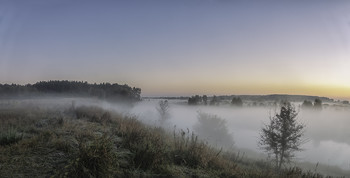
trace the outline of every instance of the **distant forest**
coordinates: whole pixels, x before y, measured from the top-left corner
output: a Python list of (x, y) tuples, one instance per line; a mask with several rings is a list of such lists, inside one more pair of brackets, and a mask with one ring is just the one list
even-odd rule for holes
[(108, 83), (92, 84), (86, 82), (80, 81), (69, 81), (65, 80), (61, 81), (56, 80), (54, 81), (41, 81), (34, 84), (21, 85), (15, 84), (0, 84), (0, 98), (7, 98), (28, 97), (32, 97), (54, 95), (64, 96), (95, 97), (102, 99), (111, 100), (123, 100), (136, 101), (140, 100), (141, 90), (140, 88), (131, 87), (125, 84), (124, 85), (120, 85), (116, 83), (112, 84)]

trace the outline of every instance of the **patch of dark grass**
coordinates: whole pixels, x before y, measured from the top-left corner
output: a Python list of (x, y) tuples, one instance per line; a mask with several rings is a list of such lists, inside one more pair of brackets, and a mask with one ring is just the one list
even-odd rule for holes
[[(304, 172), (301, 168), (297, 167), (294, 167), (283, 170), (280, 174), (280, 176), (283, 176), (287, 178), (300, 178), (298, 177), (307, 178), (324, 178), (324, 176), (318, 173), (312, 172), (310, 171)], [(330, 176), (326, 176), (326, 178), (330, 178)]]
[(23, 136), (23, 132), (22, 134), (18, 133), (16, 129), (14, 127), (10, 127), (5, 131), (0, 131), (0, 145), (3, 146), (4, 146), (16, 143), (21, 140), (22, 140)]

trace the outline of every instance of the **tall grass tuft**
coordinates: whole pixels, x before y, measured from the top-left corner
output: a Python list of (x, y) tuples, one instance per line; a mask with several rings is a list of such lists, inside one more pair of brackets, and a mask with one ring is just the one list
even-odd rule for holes
[(139, 169), (147, 170), (148, 169), (157, 169), (161, 166), (165, 164), (170, 160), (168, 155), (169, 151), (168, 145), (164, 136), (164, 130), (160, 128), (149, 128), (134, 118), (128, 118), (124, 120), (119, 124), (118, 132), (121, 137), (122, 141), (120, 147), (130, 150), (131, 154), (131, 163), (134, 168)]
[(82, 107), (78, 107), (74, 110), (76, 118), (79, 119), (86, 119), (91, 122), (94, 122), (102, 124), (109, 123), (111, 122), (111, 114), (107, 111), (106, 111), (101, 108), (95, 107), (89, 106), (91, 107), (84, 106), (80, 106)]
[(21, 140), (22, 140), (23, 136), (23, 134), (18, 134), (16, 129), (14, 127), (10, 127), (5, 131), (1, 131), (0, 134), (0, 145), (3, 146), (9, 145), (15, 143), (16, 143)]
[(117, 172), (118, 162), (116, 152), (111, 138), (105, 135), (99, 138), (95, 138), (92, 142), (79, 143), (79, 149), (75, 157), (71, 160), (69, 165), (65, 167), (68, 171), (65, 174), (65, 176), (72, 177), (111, 177), (116, 170)]
[(208, 162), (212, 159), (212, 150), (207, 144), (202, 141), (198, 140), (198, 138), (194, 133), (190, 134), (189, 130), (185, 131), (181, 130), (178, 134), (174, 130), (174, 149), (172, 153), (174, 161), (175, 164), (188, 166), (192, 168), (204, 168), (208, 166)]

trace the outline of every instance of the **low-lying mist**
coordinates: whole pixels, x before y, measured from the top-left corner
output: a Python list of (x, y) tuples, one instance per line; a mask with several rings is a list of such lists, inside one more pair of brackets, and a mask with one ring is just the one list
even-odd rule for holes
[[(343, 169), (350, 169), (350, 129), (347, 128), (350, 124), (350, 109), (339, 109), (330, 107), (317, 111), (299, 108), (300, 103), (294, 103), (299, 113), (297, 117), (300, 122), (306, 124), (305, 138), (309, 141), (301, 146), (304, 150), (296, 154), (296, 161), (302, 162), (306, 161), (316, 163), (321, 163), (329, 166), (334, 165), (341, 167)], [(229, 105), (215, 106), (190, 106), (183, 102), (178, 100), (174, 100), (170, 102), (169, 112), (170, 118), (165, 126), (172, 130), (174, 126), (179, 129), (195, 131), (193, 128), (198, 122), (198, 113), (202, 112), (214, 115), (226, 121), (228, 132), (233, 135), (234, 143), (234, 149), (241, 150), (249, 149), (258, 153), (264, 152), (258, 148), (257, 143), (259, 136), (259, 132), (264, 123), (268, 123), (270, 117), (274, 115), (278, 109), (277, 107), (233, 107)], [(159, 100), (147, 100), (136, 104), (129, 112), (136, 115), (145, 122), (153, 125), (156, 124), (159, 117), (156, 108)]]
[[(207, 105), (195, 106), (190, 106), (183, 100), (169, 100), (169, 118), (164, 122), (159, 122), (159, 114), (157, 108), (159, 100), (153, 99), (149, 99), (132, 104), (114, 103), (88, 98), (62, 98), (55, 97), (51, 98), (31, 99), (2, 100), (0, 103), (1, 108), (12, 107), (26, 107), (30, 108), (51, 107), (57, 108), (68, 107), (74, 107), (84, 105), (101, 107), (101, 108), (115, 111), (124, 115), (131, 115), (135, 116), (143, 122), (149, 125), (165, 127), (168, 131), (181, 130), (193, 132), (209, 143), (218, 148), (222, 147), (236, 151), (245, 152), (246, 157), (265, 159), (263, 151), (258, 148), (257, 144), (259, 136), (259, 132), (264, 123), (268, 123), (270, 117), (274, 115), (278, 109), (277, 107), (234, 107), (230, 105), (211, 106)], [(306, 130), (305, 137), (308, 141), (306, 144), (302, 145), (303, 151), (297, 153), (296, 161), (301, 162), (310, 162), (314, 164), (320, 163), (326, 166), (337, 166), (346, 170), (350, 170), (350, 130), (348, 127), (350, 124), (350, 109), (338, 109), (334, 107), (327, 107), (319, 111), (300, 109), (300, 103), (294, 103), (299, 112), (298, 116), (298, 120), (306, 125)], [(212, 136), (203, 134), (210, 132), (199, 131), (198, 127), (200, 127), (199, 118), (202, 113), (208, 116), (217, 118), (216, 122), (221, 123), (216, 125), (216, 129), (220, 131), (221, 136), (213, 135)], [(219, 137), (223, 140), (214, 140)], [(221, 143), (229, 143), (226, 145)]]

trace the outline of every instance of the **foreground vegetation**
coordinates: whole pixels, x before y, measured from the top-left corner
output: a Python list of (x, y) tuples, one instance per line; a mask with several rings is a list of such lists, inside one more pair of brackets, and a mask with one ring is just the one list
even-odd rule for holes
[(4, 108), (0, 109), (0, 177), (291, 177), (324, 177), (314, 172), (304, 172), (297, 167), (276, 171), (268, 162), (242, 159), (240, 155), (235, 153), (214, 149), (198, 139), (196, 135), (188, 131), (176, 130), (169, 132), (157, 127), (146, 126), (135, 117), (122, 115), (95, 107), (57, 107), (43, 109), (35, 106), (29, 107), (19, 107)]

